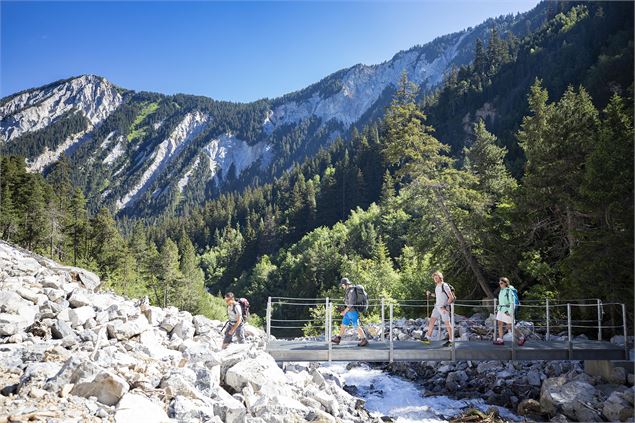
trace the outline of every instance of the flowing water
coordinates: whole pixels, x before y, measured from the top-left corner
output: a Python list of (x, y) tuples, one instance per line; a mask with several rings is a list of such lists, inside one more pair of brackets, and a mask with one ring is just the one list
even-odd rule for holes
[[(347, 369), (346, 364), (334, 363), (330, 364), (323, 363), (322, 365), (329, 368), (340, 375), (345, 381), (346, 385), (357, 387), (357, 396), (363, 398), (366, 402), (366, 407), (374, 417), (389, 416), (399, 423), (430, 422), (445, 422), (450, 418), (459, 414), (467, 408), (474, 407), (484, 411), (491, 407), (481, 399), (475, 399), (455, 400), (445, 396), (434, 396), (426, 397), (422, 396), (423, 388), (416, 384), (403, 378), (389, 374), (380, 370), (376, 370), (364, 365)], [(522, 421), (522, 419), (503, 407), (497, 407), (501, 416), (507, 421)]]

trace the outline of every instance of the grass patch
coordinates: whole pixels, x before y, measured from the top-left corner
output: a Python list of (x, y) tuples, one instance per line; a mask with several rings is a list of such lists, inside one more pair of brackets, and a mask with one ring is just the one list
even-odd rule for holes
[(147, 126), (139, 128), (139, 126), (144, 120), (148, 116), (156, 111), (159, 107), (157, 102), (151, 102), (153, 103), (146, 104), (141, 111), (136, 117), (130, 128), (130, 132), (127, 136), (127, 140), (130, 142), (137, 138), (141, 138), (145, 135)]

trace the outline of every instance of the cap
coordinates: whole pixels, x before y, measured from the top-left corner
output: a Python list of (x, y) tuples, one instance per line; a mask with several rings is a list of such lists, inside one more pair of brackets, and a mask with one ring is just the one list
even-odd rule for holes
[(340, 284), (341, 285), (350, 285), (350, 282), (348, 278), (345, 277), (341, 279)]

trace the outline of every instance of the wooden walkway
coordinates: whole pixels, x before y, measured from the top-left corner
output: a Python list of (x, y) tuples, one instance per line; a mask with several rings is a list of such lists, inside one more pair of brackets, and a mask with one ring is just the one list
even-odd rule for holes
[(336, 361), (388, 362), (393, 361), (442, 361), (465, 360), (477, 361), (498, 360), (502, 361), (517, 360), (623, 360), (628, 359), (624, 347), (603, 341), (575, 341), (570, 344), (566, 341), (527, 341), (524, 346), (513, 346), (507, 341), (504, 346), (493, 345), (491, 341), (456, 341), (454, 348), (441, 341), (434, 341), (428, 344), (418, 341), (394, 341), (391, 358), (390, 344), (377, 341), (371, 342), (365, 347), (358, 347), (356, 342), (343, 342), (339, 345), (333, 345), (329, 354), (329, 347), (325, 342), (276, 340), (268, 342), (266, 350), (277, 361), (315, 361), (319, 362)]

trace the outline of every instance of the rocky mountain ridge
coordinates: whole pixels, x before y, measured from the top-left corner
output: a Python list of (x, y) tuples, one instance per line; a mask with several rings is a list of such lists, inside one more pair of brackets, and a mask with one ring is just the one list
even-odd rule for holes
[[(93, 209), (104, 206), (130, 214), (150, 214), (178, 204), (185, 198), (208, 198), (226, 189), (245, 187), (257, 177), (261, 182), (279, 174), (349, 131), (351, 127), (363, 125), (370, 116), (379, 116), (404, 71), (425, 93), (437, 86), (449, 70), (472, 60), (475, 38), (486, 39), (491, 28), (520, 34), (528, 32), (542, 14), (542, 7), (526, 14), (492, 19), (476, 27), (438, 38), (424, 45), (400, 52), (388, 61), (375, 65), (358, 65), (339, 71), (304, 89), (272, 100), (266, 99), (247, 104), (232, 103), (185, 95), (167, 96), (151, 93), (139, 93), (117, 87), (103, 77), (92, 75), (79, 76), (13, 95), (0, 100), (0, 145), (5, 153), (25, 155), (31, 172), (47, 172), (64, 153), (73, 163), (74, 180), (83, 188)], [(83, 125), (71, 124), (72, 115), (76, 119), (84, 118)]]
[(48, 421), (183, 422), (289, 422), (298, 421), (333, 422), (373, 422), (381, 420), (369, 416), (361, 400), (352, 396), (342, 389), (343, 384), (337, 375), (324, 368), (295, 368), (285, 373), (263, 349), (264, 332), (248, 324), (246, 328), (247, 344), (231, 344), (226, 350), (221, 350), (223, 322), (192, 315), (172, 307), (164, 309), (99, 291), (100, 278), (85, 270), (61, 265), (0, 241), (0, 422), (43, 418)]

